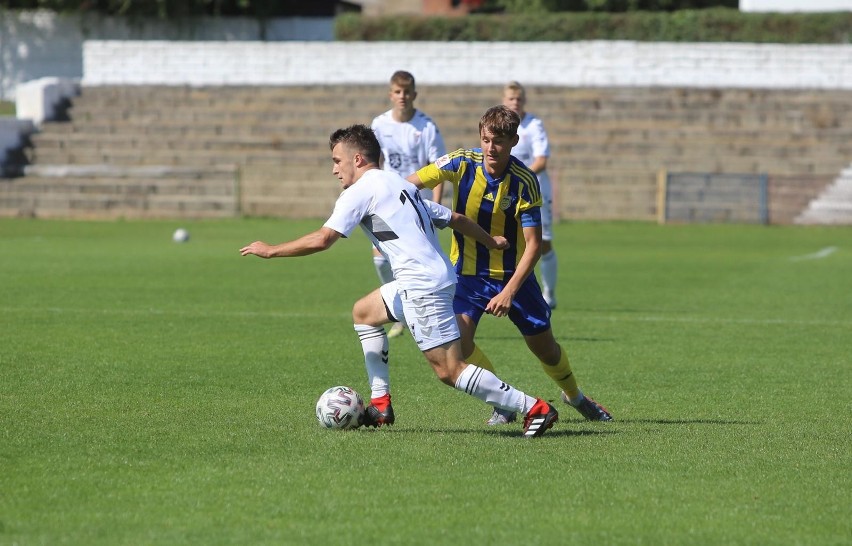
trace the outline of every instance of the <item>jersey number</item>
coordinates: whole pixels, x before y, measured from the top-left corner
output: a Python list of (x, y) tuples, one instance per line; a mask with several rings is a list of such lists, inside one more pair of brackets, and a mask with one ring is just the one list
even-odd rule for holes
[(426, 206), (423, 202), (419, 192), (415, 193), (414, 198), (404, 190), (400, 194), (400, 200), (403, 204), (408, 203), (413, 207), (417, 215), (420, 228), (425, 234), (426, 230), (426, 225), (428, 225), (433, 234), (436, 226), (431, 222), (430, 217), (426, 210)]

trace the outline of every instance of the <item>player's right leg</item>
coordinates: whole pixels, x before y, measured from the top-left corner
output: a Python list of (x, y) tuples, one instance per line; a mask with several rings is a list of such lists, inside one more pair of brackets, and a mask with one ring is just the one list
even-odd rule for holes
[(539, 262), (543, 297), (550, 308), (555, 309), (557, 305), (556, 292), (556, 287), (558, 271), (558, 262), (557, 257), (550, 240), (542, 240), (542, 255)]
[(552, 245), (553, 233), (553, 195), (551, 183), (548, 175), (544, 172), (539, 175), (540, 186), (542, 195), (542, 205), (540, 210), (542, 226), (542, 253), (539, 263), (539, 268), (542, 292), (545, 300), (551, 309), (555, 309), (557, 304), (556, 295), (556, 290), (558, 271), (558, 260)]
[[(396, 282), (384, 285), (358, 300), (353, 308), (353, 316), (354, 328), (359, 337), (364, 355), (366, 370), (371, 391), (371, 402), (366, 411), (364, 425), (373, 427), (394, 424), (395, 418), (390, 401), (389, 358), (388, 340), (383, 325), (391, 321), (394, 312), (389, 309), (394, 306), (393, 299), (399, 299), (396, 287)], [(390, 308), (386, 302), (387, 297), (390, 301)]]

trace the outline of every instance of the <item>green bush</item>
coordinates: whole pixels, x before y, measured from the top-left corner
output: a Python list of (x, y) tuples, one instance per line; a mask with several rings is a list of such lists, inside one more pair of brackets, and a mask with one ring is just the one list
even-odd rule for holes
[(0, 117), (9, 116), (15, 117), (16, 113), (16, 106), (14, 102), (8, 101), (4, 101), (0, 100)]
[(335, 22), (336, 39), (344, 41), (569, 41), (594, 40), (624, 40), (678, 42), (723, 42), (844, 44), (852, 42), (852, 12), (806, 14), (744, 13), (731, 9), (715, 8), (703, 10), (683, 10), (672, 12), (646, 12), (608, 13), (598, 12), (472, 15), (454, 18), (413, 16), (405, 17), (367, 17), (351, 14), (339, 15)]

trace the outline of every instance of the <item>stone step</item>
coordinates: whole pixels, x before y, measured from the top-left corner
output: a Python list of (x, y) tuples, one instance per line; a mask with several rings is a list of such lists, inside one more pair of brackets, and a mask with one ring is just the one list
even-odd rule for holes
[(852, 211), (846, 210), (813, 210), (809, 209), (794, 219), (794, 223), (804, 225), (852, 225)]
[[(654, 219), (657, 172), (739, 172), (833, 180), (852, 156), (852, 102), (847, 91), (828, 92), (749, 90), (585, 88), (530, 88), (530, 109), (544, 118), (551, 140), (550, 174), (559, 185), (561, 217), (589, 218), (623, 214), (629, 218)], [(35, 167), (62, 164), (72, 188), (76, 175), (67, 169), (114, 168), (202, 170), (221, 165), (241, 175), (255, 167), (265, 173), (253, 182), (255, 194), (244, 209), (306, 213), (311, 201), (325, 213), (330, 194), (317, 201), (311, 190), (339, 191), (338, 182), (331, 174), (327, 140), (331, 130), (353, 123), (369, 123), (373, 116), (388, 109), (387, 86), (331, 86), (253, 87), (124, 86), (84, 88), (69, 110), (71, 123), (45, 123), (22, 158)], [(438, 122), (449, 150), (478, 146), (477, 120), (483, 110), (500, 101), (500, 87), (420, 86), (418, 106)], [(813, 188), (792, 184), (774, 186), (779, 211), (814, 193)], [(106, 187), (131, 175), (87, 173)], [(81, 195), (96, 193), (97, 182), (76, 186)], [(28, 168), (26, 179), (41, 176)]]
[(194, 151), (204, 150), (215, 151), (246, 151), (260, 149), (272, 149), (284, 152), (298, 152), (307, 151), (314, 152), (322, 144), (324, 152), (328, 141), (319, 141), (298, 136), (286, 138), (272, 138), (268, 136), (224, 134), (207, 135), (203, 138), (171, 137), (160, 135), (126, 133), (106, 135), (92, 132), (68, 134), (44, 132), (33, 135), (30, 140), (36, 149), (63, 149), (72, 150), (76, 148), (101, 151), (108, 153), (112, 150), (118, 151), (127, 149), (150, 150), (164, 149)]
[[(325, 154), (329, 130), (314, 130), (309, 135), (280, 125), (274, 133), (258, 134), (256, 126), (232, 131), (205, 131), (198, 128), (188, 128), (172, 133), (165, 131), (134, 131), (108, 132), (91, 130), (69, 133), (53, 131), (51, 127), (30, 137), (33, 146), (43, 148), (70, 148), (78, 147), (103, 149), (112, 148), (161, 148), (194, 150), (205, 149), (238, 149), (273, 148), (281, 150), (318, 150)], [(557, 132), (550, 137), (552, 150), (565, 154), (591, 151), (627, 153), (631, 147), (638, 148), (644, 153), (648, 149), (661, 149), (663, 144), (670, 145), (677, 151), (713, 145), (715, 150), (741, 153), (768, 149), (783, 154), (804, 154), (824, 146), (814, 138), (800, 138), (759, 134), (739, 134), (735, 132), (712, 133), (679, 129), (665, 130), (635, 129), (612, 131)], [(850, 145), (841, 144), (838, 149), (841, 153), (852, 152), (852, 131), (848, 135)]]
[(38, 194), (6, 192), (0, 183), (0, 216), (7, 217), (60, 218), (85, 219), (112, 219), (129, 218), (152, 219), (175, 218), (192, 219), (215, 218), (230, 218), (236, 215), (238, 211), (235, 198), (216, 200), (207, 198), (128, 194), (66, 194), (50, 193)]
[(204, 168), (215, 165), (244, 164), (276, 164), (284, 168), (292, 162), (301, 165), (327, 166), (330, 170), (330, 155), (326, 152), (321, 159), (314, 153), (284, 152), (276, 149), (240, 151), (229, 150), (213, 151), (194, 151), (162, 149), (153, 151), (149, 150), (120, 149), (100, 150), (83, 148), (76, 150), (46, 149), (33, 149), (30, 155), (30, 161), (35, 164), (109, 164), (121, 166), (135, 166), (165, 165)]
[[(754, 90), (681, 89), (671, 93), (662, 93), (652, 88), (583, 88), (529, 87), (527, 96), (531, 103), (569, 108), (576, 103), (586, 108), (602, 109), (608, 105), (620, 106), (640, 103), (667, 109), (725, 108), (742, 109), (741, 103), (753, 103), (763, 111), (777, 110), (786, 111), (789, 107), (821, 109), (850, 107), (844, 92), (822, 91), (818, 99), (805, 91), (794, 90), (786, 93), (776, 91)], [(196, 87), (135, 85), (131, 86), (102, 86), (85, 88), (80, 102), (132, 104), (138, 106), (155, 103), (187, 101), (202, 104), (220, 104), (237, 103), (246, 97), (258, 103), (289, 100), (298, 103), (308, 100), (318, 102), (341, 102), (341, 99), (370, 100), (377, 96), (384, 97), (387, 89), (385, 85), (273, 86), (255, 87), (247, 86)], [(419, 85), (418, 91), (423, 104), (438, 96), (448, 103), (469, 104), (473, 101), (499, 102), (502, 93), (498, 86), (431, 86)]]
[(70, 217), (77, 218), (221, 218), (234, 216), (238, 210), (238, 199), (236, 170), (224, 168), (202, 171), (195, 169), (176, 169), (165, 166), (128, 168), (124, 169), (106, 165), (75, 166), (69, 165), (27, 167), (27, 176), (0, 181), (0, 216), (28, 216), (48, 218)]

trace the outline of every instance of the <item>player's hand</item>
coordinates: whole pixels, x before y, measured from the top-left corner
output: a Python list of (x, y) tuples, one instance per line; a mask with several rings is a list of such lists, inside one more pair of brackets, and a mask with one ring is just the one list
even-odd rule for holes
[(502, 236), (494, 236), (493, 239), (496, 245), (491, 249), (503, 250), (508, 249), (510, 245), (508, 240)]
[(251, 254), (267, 259), (271, 257), (271, 251), (270, 253), (271, 246), (264, 242), (260, 241), (256, 241), (240, 249), (240, 253), (243, 257)]
[(486, 306), (485, 312), (497, 317), (502, 317), (506, 316), (511, 308), (513, 297), (504, 291), (492, 298)]

